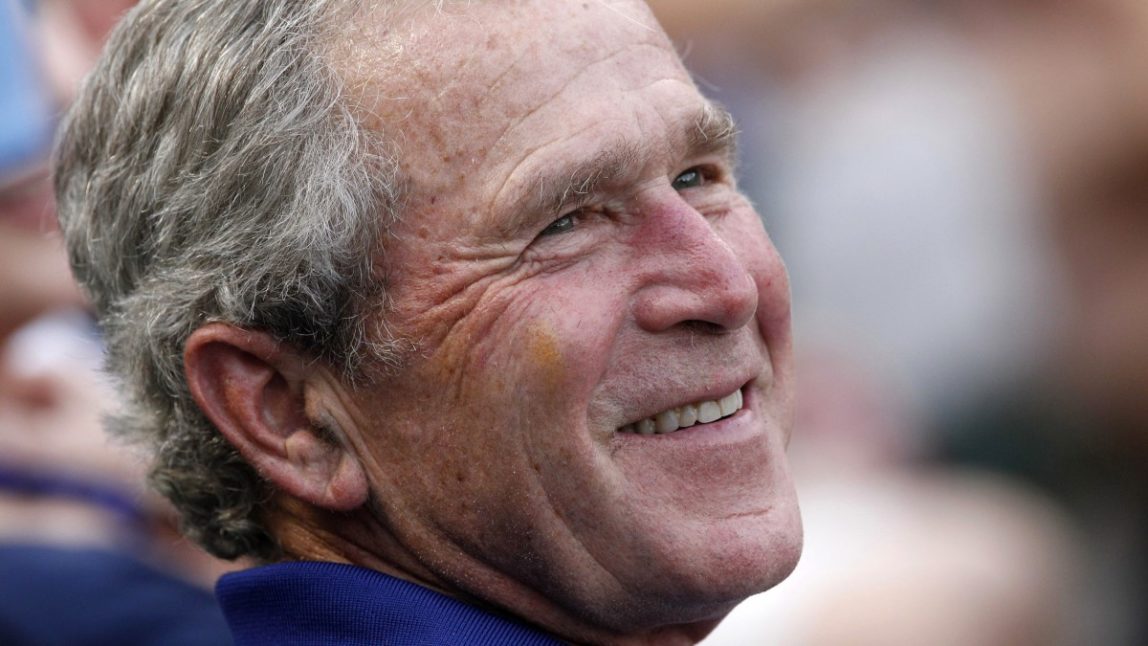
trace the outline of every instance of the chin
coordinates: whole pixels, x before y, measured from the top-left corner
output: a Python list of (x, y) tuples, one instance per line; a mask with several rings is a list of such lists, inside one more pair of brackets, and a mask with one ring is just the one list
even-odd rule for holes
[(799, 561), (803, 546), (803, 529), (796, 496), (791, 494), (776, 496), (767, 503), (768, 507), (759, 513), (745, 512), (703, 526), (692, 542), (696, 550), (687, 558), (680, 559), (688, 567), (700, 592), (709, 591), (714, 594), (724, 594), (733, 599), (758, 593), (775, 586), (791, 574)]
[(707, 633), (736, 606), (749, 597), (773, 588), (792, 573), (800, 558), (803, 543), (802, 528), (796, 504), (783, 509), (775, 509), (766, 516), (753, 519), (758, 522), (741, 522), (711, 529), (692, 546), (707, 548), (684, 553), (664, 564), (663, 575), (648, 581), (648, 591), (658, 590), (656, 597), (640, 602), (629, 618), (652, 630), (659, 626), (704, 624), (710, 622)]

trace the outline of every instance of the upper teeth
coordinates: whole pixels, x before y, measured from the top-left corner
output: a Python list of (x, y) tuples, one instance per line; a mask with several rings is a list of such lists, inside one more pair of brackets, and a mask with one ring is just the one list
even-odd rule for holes
[(738, 390), (718, 400), (710, 400), (684, 405), (678, 408), (667, 410), (632, 424), (628, 424), (617, 430), (622, 433), (634, 433), (646, 435), (671, 433), (677, 430), (689, 427), (699, 423), (708, 423), (732, 415), (742, 408), (744, 403), (741, 391)]

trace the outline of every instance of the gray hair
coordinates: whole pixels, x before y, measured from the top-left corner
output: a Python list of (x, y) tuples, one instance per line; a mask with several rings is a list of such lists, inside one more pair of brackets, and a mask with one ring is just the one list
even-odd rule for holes
[(272, 489), (203, 416), (191, 396), (183, 373), (183, 347), (193, 330), (212, 320), (264, 331), (354, 376), (364, 367), (398, 359), (366, 321), (384, 302), (381, 282), (373, 271), (387, 223), (394, 217), (399, 199), (396, 164), (378, 134), (361, 125), (331, 57), (348, 0), (144, 0), (118, 27), (65, 123), (57, 151), (56, 186), (60, 219), (74, 273), (89, 293), (106, 334), (109, 369), (120, 378), (126, 403), (109, 421), (112, 432), (151, 448), (155, 457), (150, 479), (182, 515), (184, 532), (217, 556), (274, 558), (280, 549), (261, 519)]

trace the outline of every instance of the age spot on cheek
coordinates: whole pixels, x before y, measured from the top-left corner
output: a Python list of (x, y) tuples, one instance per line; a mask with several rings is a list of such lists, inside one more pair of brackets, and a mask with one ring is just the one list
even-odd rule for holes
[(536, 323), (529, 326), (526, 331), (526, 344), (527, 358), (535, 368), (537, 375), (541, 381), (540, 385), (543, 392), (555, 394), (560, 393), (566, 377), (566, 365), (555, 334), (548, 324), (542, 323)]

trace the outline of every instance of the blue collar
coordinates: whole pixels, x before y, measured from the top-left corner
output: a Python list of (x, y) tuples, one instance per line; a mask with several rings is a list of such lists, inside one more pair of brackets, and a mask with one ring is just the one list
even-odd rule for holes
[(288, 562), (259, 567), (222, 576), (215, 590), (238, 646), (339, 644), (348, 646), (389, 644), (418, 645), (480, 644), (556, 646), (562, 643), (533, 628), (400, 579), (357, 566), (322, 562)]

